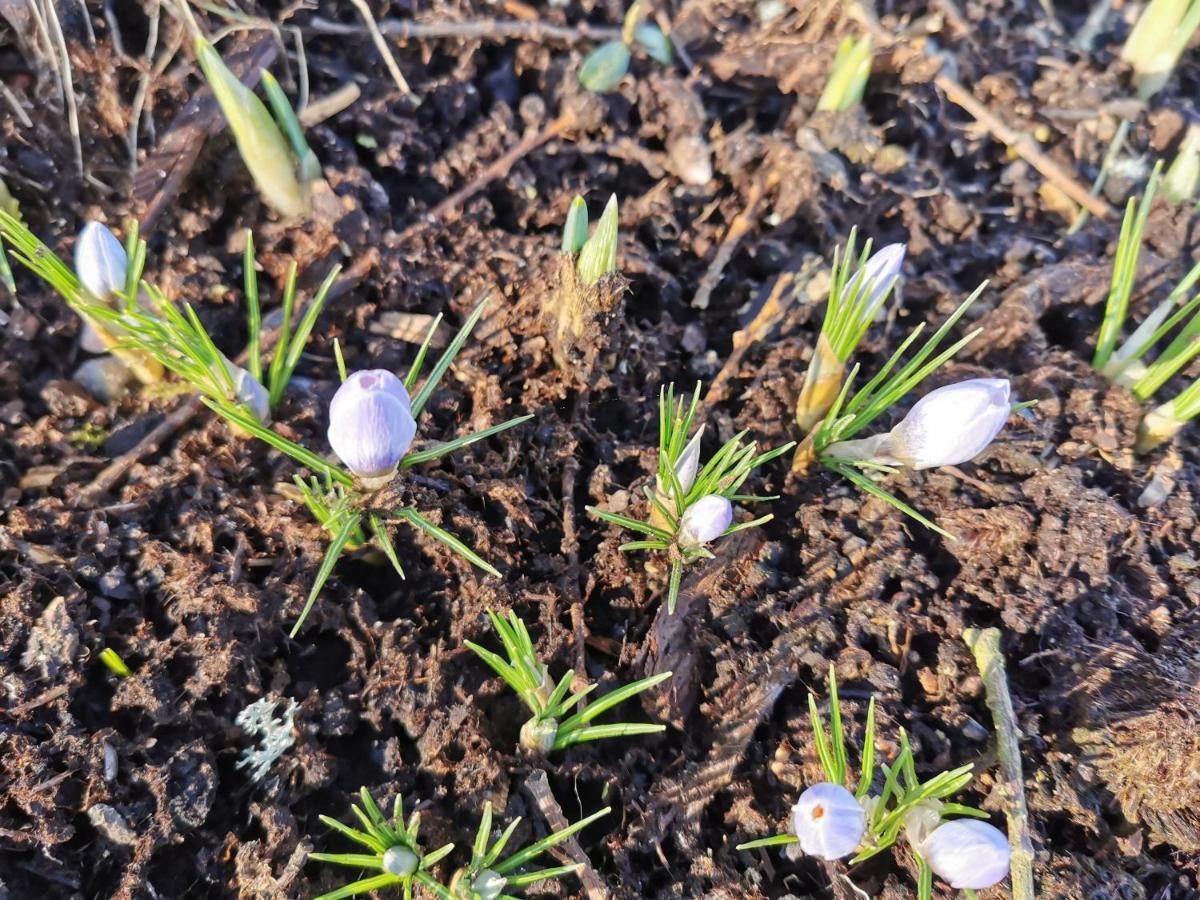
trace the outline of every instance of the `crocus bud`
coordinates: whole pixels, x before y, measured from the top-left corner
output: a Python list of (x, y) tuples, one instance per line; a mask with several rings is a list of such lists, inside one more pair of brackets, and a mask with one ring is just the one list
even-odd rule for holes
[(507, 883), (507, 879), (491, 869), (482, 869), (471, 882), (471, 889), (480, 900), (494, 900), (500, 895)]
[(972, 379), (936, 389), (918, 401), (900, 423), (892, 429), (886, 451), (906, 467), (916, 470), (964, 463), (979, 455), (993, 440), (1006, 423), (1011, 410), (1010, 385), (1008, 379)]
[(694, 483), (698, 472), (701, 441), (705, 426), (701, 425), (698, 431), (687, 444), (677, 460), (674, 469), (675, 475), (685, 495)]
[(374, 481), (389, 477), (412, 443), (416, 430), (409, 397), (404, 385), (395, 375), (385, 370), (367, 370), (354, 373), (339, 388), (330, 405), (328, 439), (335, 453), (354, 474), (365, 480)]
[(935, 873), (957, 890), (979, 890), (993, 886), (1005, 878), (1009, 871), (1011, 850), (1005, 835), (991, 824), (975, 819), (959, 819), (946, 822), (936, 828), (918, 850)]
[(233, 394), (230, 399), (247, 407), (258, 421), (265, 425), (270, 424), (270, 397), (267, 389), (245, 369), (222, 356), (222, 361), (233, 385)]
[(94, 221), (86, 224), (77, 237), (74, 254), (75, 272), (85, 289), (97, 299), (107, 302), (114, 294), (125, 291), (128, 263), (128, 257), (122, 244), (105, 225)]
[(529, 750), (544, 752), (548, 753), (553, 748), (558, 732), (558, 723), (552, 719), (544, 719), (535, 716), (525, 722), (520, 731), (520, 745)]
[(731, 524), (733, 512), (731, 502), (721, 495), (712, 494), (701, 498), (690, 505), (682, 515), (676, 537), (679, 546), (686, 549), (702, 547), (722, 535)]
[(836, 860), (853, 854), (860, 844), (866, 831), (866, 815), (862, 806), (850, 791), (837, 784), (827, 782), (814, 785), (804, 791), (792, 809), (792, 829), (804, 853), (826, 860)]
[(845, 296), (852, 299), (858, 290), (867, 290), (865, 309), (871, 314), (883, 302), (899, 275), (906, 255), (906, 246), (900, 243), (894, 243), (885, 246), (873, 254), (862, 267), (857, 270), (846, 285)]
[(417, 855), (407, 847), (397, 845), (389, 848), (384, 852), (382, 860), (382, 867), (385, 872), (397, 877), (409, 877), (417, 871), (420, 861)]

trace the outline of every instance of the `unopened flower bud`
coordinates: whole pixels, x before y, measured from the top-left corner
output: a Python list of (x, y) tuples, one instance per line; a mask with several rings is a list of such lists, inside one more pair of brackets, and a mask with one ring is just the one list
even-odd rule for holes
[(245, 369), (222, 356), (222, 361), (233, 385), (233, 394), (230, 399), (247, 407), (257, 420), (265, 425), (270, 424), (270, 396), (267, 389)]
[(389, 477), (415, 438), (416, 424), (411, 412), (411, 401), (403, 384), (395, 375), (385, 370), (367, 370), (354, 373), (339, 388), (330, 405), (328, 439), (336, 455), (356, 475), (368, 481)]
[(389, 848), (384, 852), (382, 860), (382, 867), (385, 872), (397, 877), (405, 877), (410, 876), (417, 871), (420, 861), (417, 855), (411, 850), (403, 846), (397, 845)]
[(814, 785), (804, 791), (792, 809), (792, 829), (804, 853), (825, 860), (836, 860), (853, 854), (862, 842), (866, 829), (866, 816), (863, 807), (850, 791), (837, 784), (827, 782)]
[(98, 300), (107, 301), (114, 295), (125, 290), (128, 265), (128, 257), (121, 243), (105, 225), (94, 221), (86, 224), (77, 237), (74, 253), (75, 272), (84, 288)]
[(684, 494), (692, 487), (698, 474), (701, 445), (701, 439), (706, 426), (702, 425), (687, 444), (675, 463), (674, 473)]
[(732, 505), (728, 499), (720, 495), (713, 494), (700, 498), (688, 507), (681, 518), (676, 538), (679, 546), (686, 549), (702, 547), (719, 537), (728, 529), (732, 521)]
[(507, 883), (507, 879), (491, 869), (482, 869), (471, 882), (471, 889), (480, 900), (494, 900), (500, 895)]
[(899, 276), (906, 254), (906, 246), (900, 243), (892, 243), (875, 252), (862, 267), (857, 270), (846, 285), (845, 296), (853, 299), (857, 291), (864, 290), (868, 293), (865, 308), (870, 315), (881, 304), (894, 285)]
[(529, 750), (544, 752), (548, 752), (552, 749), (558, 733), (558, 723), (552, 719), (544, 719), (535, 717), (528, 720), (522, 727), (520, 733), (520, 745)]
[(975, 819), (958, 819), (946, 822), (936, 828), (918, 849), (934, 873), (958, 890), (978, 890), (988, 888), (1002, 881), (1009, 873), (1011, 850), (1005, 835), (991, 824)]
[(1011, 410), (1010, 385), (1008, 379), (971, 379), (934, 390), (919, 401), (892, 431), (888, 443), (888, 452), (905, 466), (916, 470), (964, 463), (979, 455), (990, 444), (1006, 423)]

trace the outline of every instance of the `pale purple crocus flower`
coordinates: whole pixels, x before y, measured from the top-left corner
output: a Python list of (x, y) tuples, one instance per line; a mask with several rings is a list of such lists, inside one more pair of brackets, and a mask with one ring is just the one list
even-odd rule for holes
[(353, 374), (341, 385), (330, 404), (328, 439), (339, 459), (358, 477), (369, 482), (386, 481), (410, 447), (416, 432), (416, 424), (411, 412), (411, 403), (408, 393), (400, 379), (387, 370), (365, 370)]
[(693, 502), (682, 515), (676, 535), (676, 540), (680, 547), (687, 549), (699, 548), (721, 536), (729, 527), (732, 521), (733, 512), (731, 502), (723, 496), (712, 493)]
[(826, 860), (836, 860), (853, 854), (861, 843), (866, 831), (866, 814), (864, 808), (851, 792), (841, 785), (829, 782), (814, 784), (803, 792), (791, 812), (792, 830), (805, 854)]

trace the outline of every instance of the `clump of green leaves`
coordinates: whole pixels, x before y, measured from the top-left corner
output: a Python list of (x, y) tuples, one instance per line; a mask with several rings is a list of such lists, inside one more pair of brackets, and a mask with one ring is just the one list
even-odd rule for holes
[(604, 93), (614, 89), (628, 72), (634, 50), (640, 50), (661, 64), (668, 65), (672, 62), (673, 52), (670, 40), (657, 25), (644, 22), (646, 11), (643, 3), (639, 0), (629, 8), (624, 19), (621, 38), (603, 43), (586, 58), (579, 71), (579, 82), (587, 89), (596, 93)]
[(852, 229), (843, 251), (839, 248), (835, 250), (828, 298), (821, 330), (806, 373), (796, 408), (796, 422), (806, 434), (824, 418), (833, 404), (843, 384), (848, 361), (863, 339), (871, 323), (875, 321), (898, 279), (906, 253), (903, 244), (891, 244), (872, 255), (872, 241), (866, 241), (861, 251), (856, 253), (857, 229)]
[[(890, 765), (881, 763), (882, 785), (877, 787), (875, 775), (875, 706), (873, 697), (868, 706), (858, 777), (852, 777), (835, 674), (831, 666), (829, 674), (830, 721), (827, 729), (813, 694), (808, 697), (815, 747), (827, 781), (808, 788), (793, 809), (788, 832), (738, 845), (739, 850), (800, 844), (802, 851), (830, 859), (850, 857), (850, 865), (858, 864), (894, 846), (903, 837), (908, 841), (918, 861), (918, 899), (931, 900), (933, 871), (923, 853), (945, 841), (934, 834), (949, 815), (987, 820), (986, 812), (948, 800), (972, 781), (973, 766), (966, 765), (922, 781), (917, 774), (913, 753), (905, 730), (900, 731), (900, 753)], [(981, 864), (992, 865), (998, 882), (1007, 871), (1007, 847), (995, 850), (1000, 859), (978, 860)]]
[(595, 740), (661, 732), (666, 729), (663, 725), (631, 723), (593, 725), (594, 720), (618, 704), (668, 679), (672, 673), (666, 672), (644, 678), (610, 692), (579, 709), (581, 701), (595, 689), (595, 683), (572, 693), (575, 671), (570, 669), (557, 683), (552, 681), (547, 667), (538, 657), (527, 628), (520, 618), (511, 610), (505, 619), (489, 610), (488, 615), (504, 649), (503, 657), (469, 640), (465, 643), (513, 689), (532, 713), (532, 717), (522, 726), (520, 743), (527, 750), (545, 752), (564, 749), (575, 744)]
[(743, 430), (728, 440), (701, 468), (700, 464), (701, 440), (705, 426), (691, 434), (699, 404), (701, 385), (697, 384), (691, 398), (676, 398), (673, 384), (659, 391), (659, 441), (657, 473), (654, 485), (645, 487), (650, 512), (644, 520), (589, 506), (587, 511), (600, 519), (644, 535), (644, 539), (629, 542), (618, 548), (625, 552), (646, 550), (664, 554), (669, 564), (668, 611), (674, 613), (684, 568), (698, 561), (716, 558), (706, 545), (722, 537), (760, 525), (774, 518), (770, 514), (737, 524), (733, 523), (733, 504), (759, 502), (778, 498), (740, 494), (743, 484), (756, 469), (795, 446), (794, 442), (759, 454), (756, 441), (743, 442), (749, 431)]
[(608, 806), (502, 859), (500, 857), (520, 822), (520, 817), (513, 820), (503, 832), (491, 841), (493, 812), (491, 803), (487, 801), (473, 846), (470, 864), (455, 873), (448, 887), (449, 894), (456, 900), (515, 900), (511, 892), (535, 883), (577, 873), (583, 866), (582, 862), (532, 871), (521, 871), (522, 867), (544, 853), (567, 840), (612, 810)]
[(925, 380), (982, 332), (978, 327), (943, 351), (937, 352), (950, 331), (983, 291), (986, 283), (979, 286), (947, 319), (937, 331), (908, 359), (902, 362), (906, 353), (924, 331), (925, 323), (918, 325), (900, 345), (876, 375), (861, 388), (851, 393), (860, 367), (856, 364), (845, 379), (838, 394), (828, 412), (798, 448), (792, 468), (805, 475), (813, 465), (819, 465), (844, 476), (866, 492), (883, 500), (921, 523), (945, 536), (949, 534), (877, 484), (874, 478), (894, 474), (896, 468), (864, 458), (854, 459), (830, 451), (837, 445), (845, 445), (891, 410)]
[(333, 266), (297, 322), (297, 265), (291, 263), (282, 295), (282, 319), (268, 368), (263, 368), (264, 333), (252, 236), (248, 232), (244, 261), (249, 333), (246, 369), (234, 364), (218, 347), (190, 303), (176, 304), (143, 278), (147, 247), (138, 235), (136, 221), (128, 223), (126, 287), (112, 299), (94, 296), (81, 285), (79, 277), (50, 251), (21, 221), (0, 210), (0, 237), (13, 247), (15, 257), (59, 293), (72, 309), (104, 336), (108, 348), (134, 369), (142, 381), (154, 381), (163, 370), (172, 373), (212, 403), (233, 409), (266, 425), (290, 381), (341, 268)]
[[(1110, 288), (1093, 358), (1093, 366), (1112, 382), (1128, 387), (1139, 401), (1148, 402), (1173, 377), (1184, 369), (1200, 352), (1200, 292), (1196, 289), (1200, 276), (1200, 263), (1196, 263), (1123, 342), (1120, 337), (1128, 318), (1130, 303), (1137, 279), (1137, 270), (1144, 231), (1159, 183), (1160, 165), (1156, 166), (1140, 202), (1132, 198), (1128, 201), (1114, 259)], [(1144, 415), (1140, 424), (1136, 450), (1146, 452), (1170, 439), (1188, 422), (1200, 415), (1200, 379), (1196, 379), (1175, 397), (1155, 407)], [(1152, 361), (1147, 361), (1147, 355), (1173, 331), (1174, 336)]]
[[(453, 534), (437, 525), (425, 514), (396, 496), (398, 491), (390, 484), (382, 488), (369, 487), (354, 477), (348, 470), (317, 455), (258, 422), (238, 409), (206, 399), (207, 405), (224, 418), (314, 471), (319, 478), (295, 478), (304, 503), (332, 538), (300, 616), (289, 635), (295, 637), (342, 554), (371, 540), (382, 552), (402, 579), (404, 574), (387, 526), (396, 519), (426, 534), (487, 573), (498, 576), (498, 571)], [(440, 315), (435, 319), (404, 380), (404, 388), (412, 393), (411, 416), (419, 421), (435, 390), (480, 319), (486, 305), (486, 299), (479, 304), (433, 366), (420, 388), (416, 389), (431, 341), (442, 319)], [(440, 458), (526, 422), (533, 416), (527, 414), (441, 444), (406, 452), (397, 465), (399, 473)]]
[(322, 822), (367, 849), (370, 853), (310, 853), (310, 859), (378, 873), (322, 895), (316, 900), (335, 900), (397, 886), (402, 888), (405, 900), (412, 900), (415, 884), (424, 887), (443, 900), (453, 900), (453, 895), (429, 874), (429, 870), (453, 850), (455, 844), (449, 843), (428, 854), (424, 853), (418, 841), (421, 815), (415, 810), (405, 824), (402, 796), (396, 796), (390, 822), (364, 786), (360, 793), (362, 805), (352, 804), (352, 809), (363, 830), (356, 829), (328, 816), (319, 816)]
[(830, 74), (817, 105), (819, 111), (838, 112), (848, 110), (859, 104), (864, 95), (871, 68), (872, 54), (872, 41), (868, 34), (856, 40), (849, 36), (845, 37), (838, 47)]

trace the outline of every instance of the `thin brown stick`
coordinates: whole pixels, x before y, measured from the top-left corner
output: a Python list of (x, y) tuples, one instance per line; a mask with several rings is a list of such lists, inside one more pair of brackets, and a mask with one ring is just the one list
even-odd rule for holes
[(1032, 900), (1036, 897), (1032, 867), (1034, 853), (1029, 831), (1029, 816), (1025, 797), (1019, 743), (1020, 731), (1008, 687), (1003, 655), (1000, 645), (1000, 632), (997, 628), (977, 629), (970, 628), (963, 631), (963, 640), (973, 653), (985, 687), (987, 703), (997, 731), (997, 754), (1003, 778), (1009, 841), (1012, 849), (1011, 878), (1013, 900)]
[[(568, 827), (569, 823), (550, 789), (547, 776), (544, 770), (537, 769), (526, 779), (525, 786), (533, 801), (554, 831), (559, 831)], [(583, 851), (576, 838), (570, 837), (560, 845), (569, 852), (560, 854), (569, 863), (577, 862), (582, 863), (583, 867), (578, 874), (588, 900), (608, 900), (609, 894), (602, 881), (591, 865), (589, 858)]]
[(1077, 180), (1073, 175), (1044, 153), (1031, 137), (1010, 127), (955, 80), (944, 74), (938, 74), (933, 81), (946, 95), (951, 102), (963, 108), (997, 140), (1009, 147), (1072, 200), (1097, 217), (1107, 219), (1113, 215), (1113, 208), (1101, 198), (1092, 194), (1088, 187)]
[(366, 25), (367, 30), (371, 38), (397, 86), (403, 95), (412, 96), (412, 91), (407, 81), (401, 72), (397, 63), (370, 9), (365, 0), (350, 0), (359, 12)]
[[(427, 23), (393, 20), (385, 20), (377, 23), (379, 31), (384, 35), (402, 40), (443, 39), (478, 40), (501, 42), (509, 40), (522, 40), (538, 42), (553, 40), (571, 44), (588, 41), (605, 41), (619, 38), (622, 30), (614, 27), (590, 25), (586, 22), (571, 26), (561, 26), (539, 21), (501, 20), (492, 19), (466, 22), (435, 22)], [(336, 35), (351, 35), (364, 33), (366, 28), (333, 21), (319, 17), (312, 17), (304, 27), (313, 32)]]
[(484, 169), (481, 174), (462, 188), (450, 195), (399, 234), (398, 240), (406, 240), (423, 228), (438, 221), (451, 211), (458, 208), (467, 200), (482, 190), (493, 181), (506, 176), (516, 162), (542, 145), (570, 129), (577, 122), (573, 112), (567, 110), (539, 131), (526, 134), (517, 144)]

